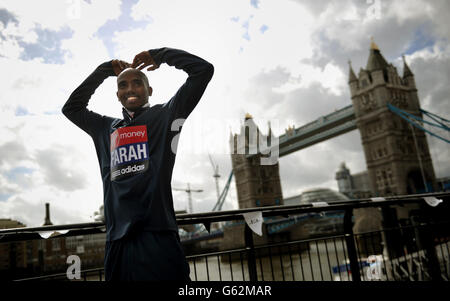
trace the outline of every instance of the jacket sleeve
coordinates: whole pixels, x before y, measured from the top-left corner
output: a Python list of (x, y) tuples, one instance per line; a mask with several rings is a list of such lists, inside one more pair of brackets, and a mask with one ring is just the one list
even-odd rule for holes
[(88, 103), (95, 91), (107, 77), (116, 75), (115, 74), (110, 60), (97, 67), (94, 72), (89, 75), (72, 93), (62, 109), (62, 113), (71, 121), (94, 138), (95, 133), (98, 133), (102, 127), (103, 121), (105, 117), (87, 109)]
[(182, 118), (186, 119), (198, 103), (214, 73), (214, 69), (213, 65), (203, 59), (182, 50), (170, 48), (161, 48), (159, 49), (153, 49), (149, 50), (150, 54), (153, 58), (156, 64), (165, 63), (178, 69), (185, 71), (188, 75), (186, 82), (181, 86), (175, 95), (167, 104), (173, 113), (173, 119)]

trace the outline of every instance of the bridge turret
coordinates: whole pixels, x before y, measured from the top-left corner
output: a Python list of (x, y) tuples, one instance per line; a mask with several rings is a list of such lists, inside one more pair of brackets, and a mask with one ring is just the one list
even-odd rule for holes
[(405, 84), (409, 87), (413, 89), (416, 89), (416, 85), (414, 75), (409, 67), (407, 63), (404, 55), (402, 56), (404, 64), (403, 69), (403, 80)]
[(436, 181), (425, 133), (416, 130), (415, 134), (418, 141), (418, 150), (414, 144), (413, 134), (408, 124), (402, 119), (387, 109), (388, 103), (417, 116), (421, 116), (418, 96), (414, 81), (414, 76), (405, 61), (403, 78), (399, 76), (396, 67), (386, 61), (379, 48), (372, 39), (367, 66), (359, 71), (359, 86), (355, 94), (354, 78), (350, 83), (353, 107), (355, 112), (357, 126), (360, 131), (370, 180), (372, 193), (376, 195), (398, 195), (425, 191), (425, 185), (419, 176), (421, 167), (418, 157), (419, 155), (426, 178), (427, 186)]
[(336, 173), (335, 179), (337, 180), (339, 192), (344, 194), (348, 196), (351, 192), (353, 187), (352, 182), (350, 171), (347, 167), (346, 168), (345, 162), (342, 162), (339, 169)]
[(349, 81), (351, 96), (355, 95), (356, 94), (359, 87), (359, 84), (358, 79), (355, 74), (352, 67), (351, 62), (349, 59)]

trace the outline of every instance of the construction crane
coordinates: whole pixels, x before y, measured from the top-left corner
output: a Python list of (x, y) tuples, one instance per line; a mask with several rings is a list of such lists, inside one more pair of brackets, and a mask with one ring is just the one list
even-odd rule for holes
[(192, 199), (191, 194), (193, 192), (203, 192), (203, 190), (201, 189), (191, 189), (190, 187), (190, 183), (187, 183), (187, 187), (186, 189), (178, 188), (172, 188), (173, 190), (178, 191), (184, 191), (188, 193), (188, 198), (189, 204), (188, 202), (189, 209), (189, 213), (193, 213)]
[(218, 171), (219, 167), (217, 164), (215, 164), (210, 154), (208, 154), (209, 158), (210, 161), (213, 169), (213, 176), (215, 179), (216, 187), (217, 197), (217, 201), (219, 201), (220, 196), (219, 185), (219, 181), (220, 175)]

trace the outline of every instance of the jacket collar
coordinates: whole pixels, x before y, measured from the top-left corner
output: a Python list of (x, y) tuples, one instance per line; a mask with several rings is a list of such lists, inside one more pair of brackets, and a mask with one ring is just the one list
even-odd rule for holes
[(128, 122), (135, 118), (150, 108), (150, 104), (148, 103), (146, 103), (135, 112), (130, 111), (123, 107), (122, 112), (124, 119)]

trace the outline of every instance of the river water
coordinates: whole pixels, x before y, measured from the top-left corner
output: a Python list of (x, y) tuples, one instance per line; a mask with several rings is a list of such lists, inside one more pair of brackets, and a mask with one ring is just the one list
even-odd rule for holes
[[(286, 253), (281, 255), (277, 254), (270, 256), (257, 256), (256, 261), (256, 267), (258, 280), (273, 281), (331, 281), (348, 280), (348, 272), (344, 270), (340, 273), (336, 267), (340, 265), (345, 269), (345, 264), (348, 263), (348, 255), (342, 240), (329, 240), (327, 241), (311, 242), (309, 250), (304, 250), (299, 253), (293, 246), (290, 253)], [(231, 263), (227, 260), (222, 262), (218, 256), (203, 257), (195, 258), (195, 263), (192, 257), (189, 261), (191, 271), (190, 276), (192, 280), (205, 281), (249, 281), (248, 264), (245, 256), (242, 256), (242, 262), (239, 257)]]

